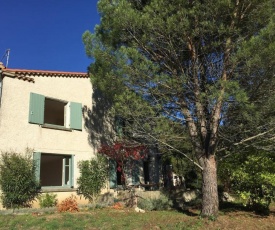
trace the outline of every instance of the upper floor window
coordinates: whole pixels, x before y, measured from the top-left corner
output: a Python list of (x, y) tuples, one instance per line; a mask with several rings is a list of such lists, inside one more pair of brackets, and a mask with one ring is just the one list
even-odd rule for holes
[(71, 102), (50, 98), (43, 95), (38, 94), (34, 93), (30, 94), (29, 118), (29, 123), (37, 124), (54, 127), (60, 127), (69, 129), (82, 130), (82, 107), (81, 103)]
[(44, 118), (44, 123), (49, 124), (57, 125), (62, 126), (66, 126), (66, 121), (65, 123), (66, 118), (66, 114), (65, 109), (66, 111), (66, 106), (68, 106), (68, 103), (66, 102), (56, 100), (47, 98), (45, 98)]

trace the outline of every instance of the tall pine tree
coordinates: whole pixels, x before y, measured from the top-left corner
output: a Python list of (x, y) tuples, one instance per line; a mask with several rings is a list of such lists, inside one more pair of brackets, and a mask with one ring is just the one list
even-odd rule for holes
[[(94, 61), (89, 68), (93, 85), (102, 91), (112, 100), (117, 111), (123, 116), (132, 118), (131, 124), (144, 135), (170, 147), (185, 145), (186, 141), (191, 142), (192, 152), (196, 157), (197, 163), (202, 170), (202, 216), (217, 216), (219, 207), (218, 203), (216, 154), (220, 138), (219, 131), (225, 121), (224, 120), (233, 103), (235, 107), (251, 103), (247, 91), (251, 78), (246, 78), (247, 72), (243, 71), (250, 56), (245, 56), (240, 59), (238, 52), (246, 42), (258, 36), (271, 20), (274, 9), (274, 0), (211, 0), (207, 1), (197, 0), (190, 1), (184, 0), (99, 0), (98, 9), (101, 15), (101, 23), (96, 27), (94, 35), (88, 32), (84, 33), (83, 38), (88, 56), (93, 57)], [(167, 134), (171, 135), (164, 135), (164, 129)]]

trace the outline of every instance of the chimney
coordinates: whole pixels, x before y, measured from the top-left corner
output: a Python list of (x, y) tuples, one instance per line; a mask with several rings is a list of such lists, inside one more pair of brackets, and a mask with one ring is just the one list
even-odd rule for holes
[(0, 62), (0, 70), (3, 69), (5, 69), (6, 68), (2, 62)]

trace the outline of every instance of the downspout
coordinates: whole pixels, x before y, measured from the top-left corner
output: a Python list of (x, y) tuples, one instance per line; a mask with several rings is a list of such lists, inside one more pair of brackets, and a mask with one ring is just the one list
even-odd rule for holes
[(0, 107), (1, 109), (1, 104), (2, 90), (2, 80), (3, 80), (2, 76), (2, 72), (3, 72), (1, 68), (0, 71)]

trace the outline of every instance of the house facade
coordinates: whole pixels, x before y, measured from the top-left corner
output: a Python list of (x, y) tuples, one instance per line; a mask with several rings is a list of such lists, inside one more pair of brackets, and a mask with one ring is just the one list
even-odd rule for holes
[[(90, 132), (85, 125), (85, 118), (83, 112), (84, 107), (91, 112), (92, 108), (92, 87), (87, 73), (49, 71), (12, 69), (7, 69), (1, 64), (0, 72), (0, 152), (8, 152), (12, 151), (20, 153), (24, 153), (28, 147), (33, 153), (33, 157), (38, 167), (37, 174), (37, 178), (41, 181), (42, 191), (46, 191), (58, 193), (59, 198), (66, 197), (72, 193), (76, 194), (76, 179), (80, 176), (77, 165), (80, 160), (87, 160), (94, 156), (96, 149), (89, 140)], [(81, 202), (86, 202), (82, 198)]]
[[(78, 196), (78, 202), (84, 204), (89, 202), (83, 198), (77, 195), (77, 185), (76, 183), (79, 176), (78, 162), (84, 160), (88, 160), (95, 156), (97, 149), (104, 138), (115, 138), (115, 132), (112, 131), (112, 121), (106, 123), (104, 111), (105, 107), (101, 108), (103, 102), (102, 98), (95, 98), (90, 79), (87, 73), (69, 72), (35, 70), (13, 69), (7, 69), (0, 62), (0, 152), (15, 152), (24, 154), (27, 149), (31, 151), (33, 156), (34, 162), (37, 167), (36, 176), (41, 184), (41, 192), (52, 192), (58, 195), (58, 200), (62, 200), (73, 194)], [(146, 184), (159, 182), (159, 166), (155, 159), (155, 153), (151, 152), (145, 162), (138, 162), (137, 175), (129, 175), (131, 184)], [(121, 175), (117, 170), (118, 167), (110, 165), (110, 177), (106, 187), (103, 192), (114, 192), (119, 187)], [(35, 208), (39, 204), (34, 204)]]

